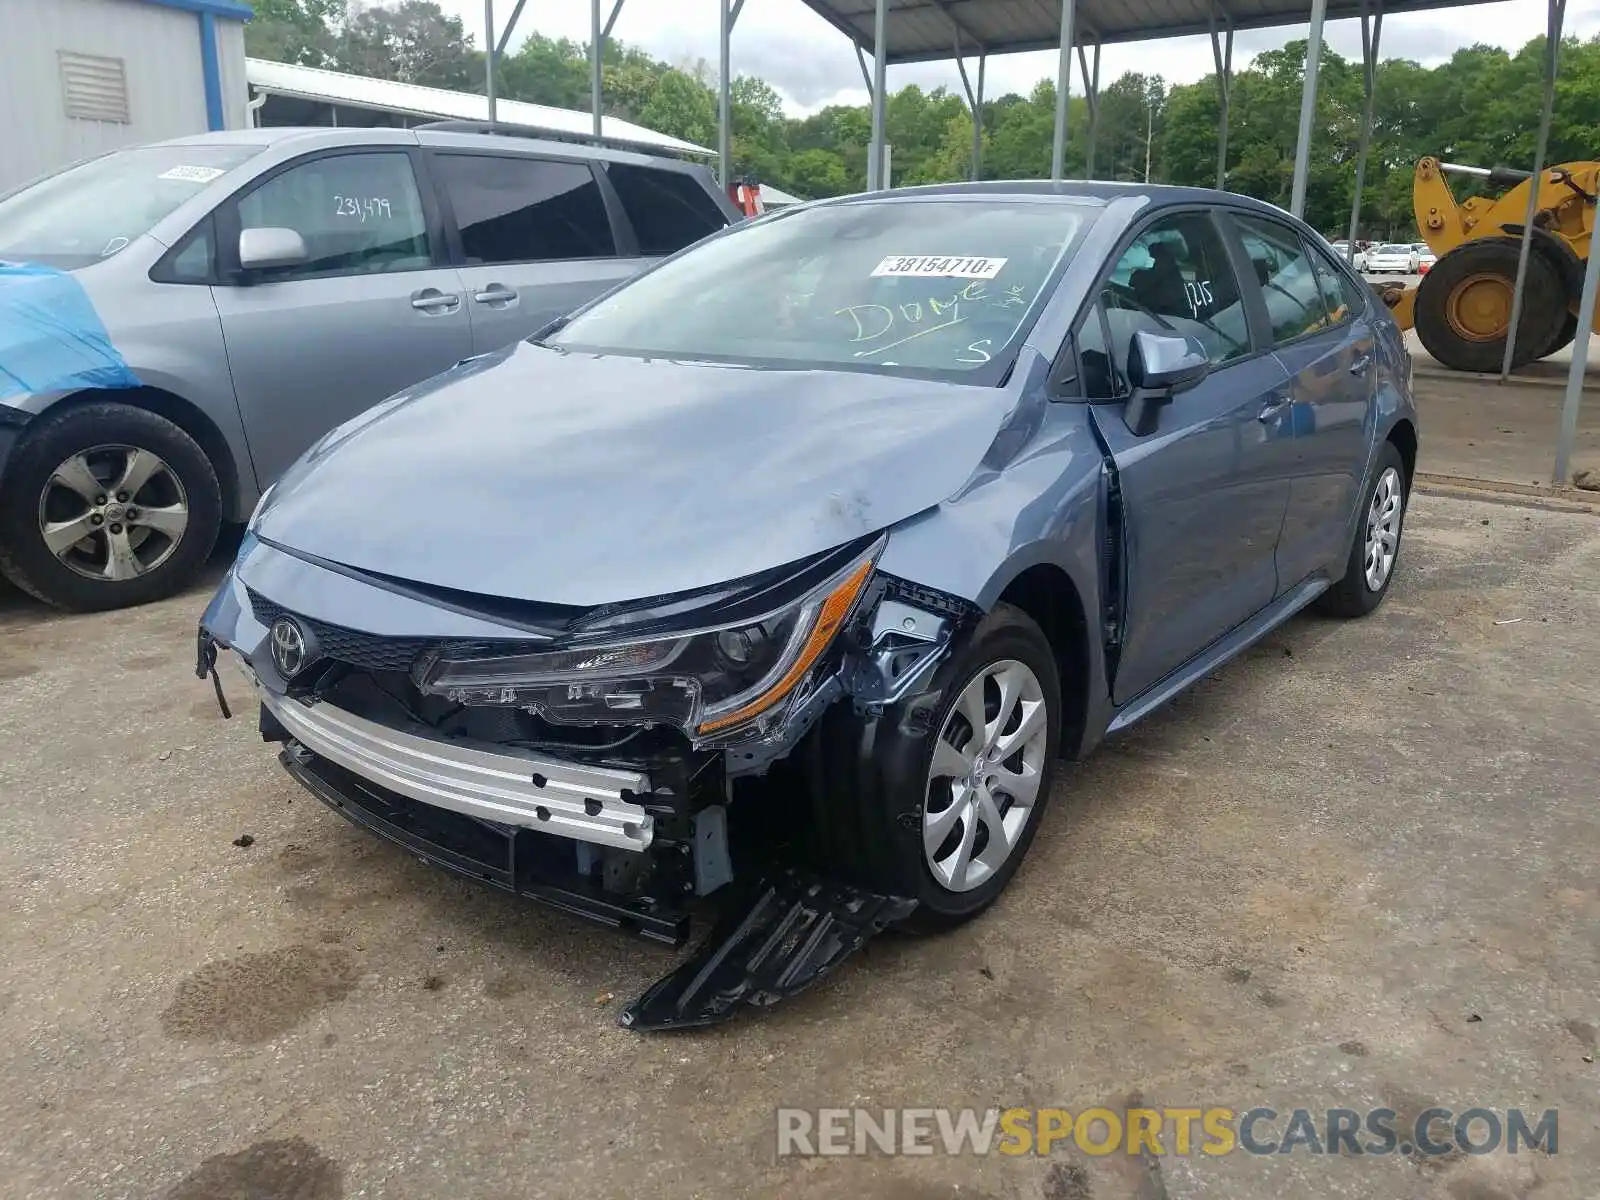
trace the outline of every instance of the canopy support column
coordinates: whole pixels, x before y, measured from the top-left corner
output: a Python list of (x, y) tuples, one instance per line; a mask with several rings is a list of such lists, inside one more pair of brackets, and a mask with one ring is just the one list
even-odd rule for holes
[[(605, 44), (620, 13), (624, 0), (615, 0), (609, 15), (603, 25), (601, 21), (602, 0), (592, 0), (591, 11), (591, 37), (589, 54), (590, 68), (592, 127), (594, 135), (597, 139), (602, 136), (603, 94), (603, 54)], [(514, 22), (524, 0), (520, 0), (513, 17)]]
[[(718, 147), (719, 181), (725, 189), (731, 185), (731, 34), (745, 0), (717, 0), (719, 13)], [(600, 0), (594, 0), (597, 14)]]
[(1542, 108), (1528, 202), (1525, 214), (1513, 293), (1512, 307), (1500, 375), (1503, 384), (1510, 374), (1522, 312), (1534, 217), (1546, 163), (1554, 93), (1566, 0), (1549, 0), (1547, 15), (1547, 37)]
[[(491, 124), (497, 120), (496, 82), (495, 77), (495, 57), (492, 53), (486, 56), (485, 64), (486, 70), (486, 91), (488, 119)], [(485, 0), (485, 46), (492, 48), (495, 44), (494, 27), (494, 0)]]
[(1101, 41), (1096, 35), (1093, 41), (1092, 74), (1083, 43), (1079, 43), (1077, 48), (1080, 70), (1083, 79), (1088, 110), (1088, 122), (1085, 177), (1091, 179), (1095, 178), (1095, 160), (1099, 107), (1099, 78), (1101, 51)]
[(1222, 16), (1225, 33), (1220, 39), (1216, 19), (1221, 6), (1212, 4), (1208, 13), (1208, 20), (1218, 92), (1219, 108), (1219, 127), (1216, 190), (1225, 190), (1231, 91), (1231, 70), (1234, 30), (1231, 18), (1224, 10)]
[(983, 120), (982, 115), (986, 65), (986, 52), (980, 47), (978, 58), (977, 85), (975, 90), (969, 77), (962, 54), (961, 32), (958, 27), (955, 38), (955, 61), (969, 106), (972, 119), (972, 143), (971, 178), (974, 182), (981, 178)]
[(1063, 179), (1071, 74), (1071, 61), (1074, 33), (1075, 0), (1061, 0), (1061, 15), (1056, 94), (1056, 102), (1051, 175), (1052, 180)]
[(1327, 0), (1312, 0), (1312, 5), (1305, 64), (1303, 89), (1292, 184), (1290, 210), (1295, 217), (1303, 218), (1308, 178), (1310, 151), (1315, 119), (1316, 100)]
[(1362, 36), (1364, 104), (1355, 175), (1355, 185), (1346, 248), (1347, 262), (1353, 263), (1362, 205), (1365, 171), (1367, 165), (1374, 111), (1375, 72), (1379, 49), (1383, 16), (1383, 0), (1376, 0), (1376, 13), (1369, 23), (1368, 0), (1360, 0), (1360, 15)]
[(1591, 253), (1587, 263), (1579, 305), (1577, 330), (1572, 346), (1572, 357), (1565, 389), (1553, 476), (1553, 481), (1558, 487), (1570, 483), (1570, 460), (1575, 440), (1580, 406), (1587, 368), (1591, 333), (1594, 321), (1597, 292), (1600, 288), (1600, 253)]
[(887, 49), (886, 20), (887, 0), (875, 0), (874, 39), (871, 129), (867, 175), (867, 187), (869, 191), (882, 190), (885, 186), (883, 167), (885, 135), (885, 98)]

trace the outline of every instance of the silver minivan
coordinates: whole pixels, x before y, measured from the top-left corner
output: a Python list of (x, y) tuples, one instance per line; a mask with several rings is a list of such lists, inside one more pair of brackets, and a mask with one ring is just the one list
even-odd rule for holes
[[(705, 167), (614, 147), (425, 127), (416, 129), (264, 129), (221, 132), (123, 150), (66, 169), (0, 199), (0, 572), (23, 589), (62, 608), (92, 611), (146, 602), (179, 590), (207, 558), (222, 522), (245, 520), (265, 488), (321, 434), (386, 397), (470, 357), (524, 338), (641, 268), (739, 219)], [(427, 479), (416, 479), (416, 504), (427, 504)]]

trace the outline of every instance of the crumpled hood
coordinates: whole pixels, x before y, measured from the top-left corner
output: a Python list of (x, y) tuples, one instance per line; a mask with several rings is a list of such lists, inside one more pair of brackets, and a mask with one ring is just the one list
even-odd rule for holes
[(942, 501), (958, 490), (978, 467), (1015, 400), (1006, 390), (843, 372), (771, 370), (572, 353), (520, 343), (500, 353), (472, 360), (336, 430), (285, 476), (261, 515), (255, 531), (268, 542), (365, 571), (488, 596), (578, 606), (620, 602), (714, 585), (797, 560), (893, 524)]

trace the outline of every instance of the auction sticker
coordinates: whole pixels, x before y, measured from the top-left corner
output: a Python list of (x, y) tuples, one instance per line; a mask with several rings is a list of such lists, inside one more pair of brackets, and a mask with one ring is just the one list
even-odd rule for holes
[(203, 184), (211, 182), (225, 173), (223, 169), (202, 166), (186, 165), (177, 165), (158, 175), (161, 180), (183, 181)]
[(899, 276), (991, 280), (995, 278), (1008, 260), (1004, 258), (968, 256), (902, 256), (886, 256), (871, 273), (872, 277)]

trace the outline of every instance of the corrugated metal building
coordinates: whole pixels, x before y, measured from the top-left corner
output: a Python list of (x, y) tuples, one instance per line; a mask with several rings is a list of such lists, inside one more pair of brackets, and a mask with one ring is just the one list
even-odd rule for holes
[(0, 189), (0, 193), (55, 168), (122, 146), (216, 129), (249, 127), (243, 24), (252, 12), (242, 0), (0, 0)]

